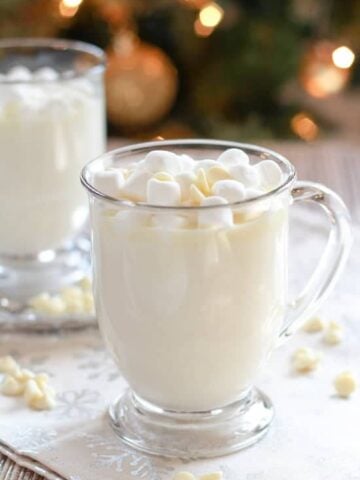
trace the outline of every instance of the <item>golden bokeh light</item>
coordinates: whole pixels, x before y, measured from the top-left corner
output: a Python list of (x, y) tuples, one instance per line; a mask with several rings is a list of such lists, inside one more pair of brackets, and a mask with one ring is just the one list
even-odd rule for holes
[(313, 119), (310, 118), (310, 116), (303, 112), (300, 112), (293, 117), (290, 122), (291, 128), (295, 134), (299, 136), (302, 139), (306, 141), (312, 141), (318, 136), (319, 132), (319, 128)]
[(333, 51), (332, 55), (332, 59), (335, 66), (342, 69), (347, 69), (351, 67), (354, 62), (355, 58), (355, 54), (354, 53), (349, 47), (345, 46), (340, 46)]
[(214, 30), (214, 27), (208, 27), (203, 25), (199, 19), (196, 19), (194, 23), (194, 30), (197, 36), (202, 37), (207, 37), (211, 35)]
[(220, 23), (223, 18), (224, 14), (224, 10), (220, 6), (213, 1), (202, 8), (199, 13), (199, 20), (204, 27), (214, 28)]
[(59, 9), (60, 15), (66, 18), (70, 18), (74, 16), (77, 12), (83, 0), (60, 0), (59, 5)]

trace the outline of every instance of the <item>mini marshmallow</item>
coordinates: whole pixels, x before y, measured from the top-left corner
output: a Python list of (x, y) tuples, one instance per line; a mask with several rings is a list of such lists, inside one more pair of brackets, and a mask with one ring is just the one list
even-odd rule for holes
[(233, 180), (220, 180), (214, 184), (212, 188), (212, 192), (215, 196), (219, 196), (224, 198), (230, 203), (237, 202), (245, 199), (246, 193), (245, 188), (240, 182)]
[(172, 480), (196, 480), (196, 478), (192, 473), (188, 472), (179, 472), (174, 475)]
[(121, 169), (111, 169), (95, 173), (93, 180), (94, 186), (100, 192), (113, 197), (119, 197), (120, 190), (124, 185), (125, 181), (123, 173)]
[(183, 217), (179, 215), (167, 214), (155, 214), (152, 218), (152, 225), (155, 227), (167, 228), (172, 229), (180, 229), (186, 227), (188, 223), (186, 218)]
[(249, 158), (247, 154), (243, 151), (239, 149), (233, 148), (226, 150), (218, 157), (218, 162), (222, 164), (226, 167), (236, 166), (237, 165), (241, 165), (245, 166), (249, 164)]
[(231, 177), (229, 173), (223, 166), (219, 165), (215, 165), (208, 170), (207, 174), (207, 178), (210, 185), (212, 185), (216, 182), (220, 181), (221, 180), (231, 179)]
[(188, 198), (190, 194), (190, 186), (196, 182), (196, 176), (194, 172), (183, 172), (177, 175), (176, 174), (175, 181), (180, 185), (181, 191), (181, 196), (183, 201), (187, 199), (189, 199)]
[(197, 172), (196, 185), (201, 192), (207, 197), (210, 193), (210, 188), (207, 179), (205, 171), (202, 167)]
[[(230, 208), (224, 207), (226, 208), (206, 209), (201, 209), (198, 213), (198, 223), (200, 227), (229, 227), (233, 225), (233, 219), (232, 212)], [(206, 206), (227, 205), (228, 203), (224, 198), (217, 196), (211, 196), (203, 199), (200, 206)]]
[(321, 355), (317, 352), (310, 348), (304, 347), (296, 350), (293, 356), (293, 363), (294, 367), (298, 372), (303, 373), (307, 373), (317, 368), (321, 359)]
[(229, 167), (229, 172), (232, 177), (236, 180), (241, 183), (247, 188), (256, 188), (260, 185), (261, 179), (259, 174), (255, 167), (248, 165), (239, 164), (235, 165)]
[(147, 154), (144, 160), (144, 167), (146, 171), (152, 174), (162, 171), (164, 171), (172, 175), (176, 175), (182, 171), (182, 159), (175, 154), (171, 152), (163, 150), (154, 150)]
[(49, 67), (42, 67), (33, 72), (33, 79), (35, 80), (48, 81), (54, 81), (58, 79), (59, 75), (57, 71)]
[(337, 376), (334, 381), (334, 385), (337, 392), (340, 397), (347, 398), (356, 390), (357, 386), (357, 382), (355, 377), (353, 373), (349, 371), (344, 371)]
[(181, 198), (181, 190), (179, 184), (174, 181), (160, 181), (153, 178), (148, 181), (147, 186), (147, 203), (151, 205), (176, 206), (180, 204)]
[(147, 187), (147, 183), (151, 176), (148, 172), (140, 170), (135, 170), (127, 179), (124, 184), (121, 190), (121, 194), (129, 199), (133, 201), (144, 201), (146, 198)]
[(193, 158), (186, 154), (182, 154), (179, 156), (181, 163), (182, 167), (182, 171), (191, 171), (194, 167), (195, 162)]
[(283, 177), (282, 171), (278, 164), (271, 160), (263, 160), (254, 167), (260, 176), (262, 180), (262, 184), (265, 188), (270, 189), (278, 187), (282, 183)]
[(9, 356), (3, 356), (5, 357), (0, 357), (0, 372), (5, 373), (13, 374), (19, 370), (19, 367), (16, 361), (15, 361), (13, 357)]
[(14, 81), (25, 82), (30, 81), (32, 78), (32, 74), (30, 70), (23, 66), (19, 65), (13, 67), (8, 71), (6, 76), (8, 80)]
[(11, 375), (7, 374), (4, 378), (0, 386), (0, 390), (3, 395), (10, 396), (18, 396), (23, 394), (24, 390), (24, 383), (23, 383), (15, 378)]

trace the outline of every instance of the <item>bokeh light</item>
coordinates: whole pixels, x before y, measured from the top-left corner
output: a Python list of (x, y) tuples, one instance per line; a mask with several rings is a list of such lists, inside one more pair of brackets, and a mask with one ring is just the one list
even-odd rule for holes
[(220, 23), (224, 16), (224, 12), (222, 8), (216, 3), (213, 2), (208, 4), (201, 9), (199, 13), (199, 20), (204, 27), (214, 28)]
[(310, 116), (303, 112), (300, 112), (293, 117), (290, 124), (292, 131), (302, 139), (306, 141), (312, 141), (318, 136), (319, 132), (319, 128), (315, 122)]
[(69, 18), (74, 16), (77, 12), (83, 0), (60, 0), (59, 5), (59, 9), (60, 15), (66, 18)]
[(344, 69), (350, 68), (353, 63), (355, 59), (355, 55), (354, 53), (349, 47), (345, 46), (340, 46), (333, 51), (332, 55), (332, 59), (335, 66), (339, 68)]

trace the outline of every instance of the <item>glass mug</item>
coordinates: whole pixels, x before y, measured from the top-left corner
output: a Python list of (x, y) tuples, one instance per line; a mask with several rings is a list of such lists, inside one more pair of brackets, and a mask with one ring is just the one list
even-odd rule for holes
[(104, 52), (97, 47), (80, 42), (44, 39), (11, 39), (0, 41), (0, 260), (0, 288), (1, 306), (5, 306), (12, 299), (25, 302), (29, 296), (79, 280), (88, 266), (89, 250), (84, 240), (82, 248), (78, 240), (87, 220), (88, 208), (86, 196), (78, 183), (79, 173), (86, 162), (105, 151), (105, 114), (103, 80), (104, 68)]
[[(348, 211), (340, 198), (325, 186), (308, 182), (295, 182), (295, 170), (288, 160), (275, 152), (256, 146), (231, 142), (204, 140), (180, 140), (144, 143), (118, 149), (92, 161), (83, 169), (81, 180), (89, 194), (92, 237), (95, 303), (102, 335), (130, 388), (110, 409), (111, 423), (118, 435), (129, 445), (152, 454), (181, 457), (209, 457), (229, 453), (251, 445), (265, 434), (274, 416), (270, 399), (253, 386), (272, 350), (297, 327), (302, 320), (317, 309), (333, 284), (349, 252), (351, 241), (350, 221)], [(117, 200), (94, 188), (92, 181), (94, 172), (110, 167), (123, 166), (141, 160), (149, 151), (163, 149), (191, 156), (196, 159), (215, 159), (227, 148), (240, 148), (249, 155), (252, 164), (264, 159), (274, 160), (282, 169), (284, 181), (279, 187), (256, 198), (227, 205), (196, 207), (163, 207)], [(325, 210), (332, 221), (328, 245), (318, 266), (305, 289), (293, 304), (287, 304), (288, 209), (293, 201), (313, 202)], [(234, 226), (218, 228), (198, 228), (194, 222), (196, 215), (215, 214), (223, 209), (231, 209), (235, 220)]]

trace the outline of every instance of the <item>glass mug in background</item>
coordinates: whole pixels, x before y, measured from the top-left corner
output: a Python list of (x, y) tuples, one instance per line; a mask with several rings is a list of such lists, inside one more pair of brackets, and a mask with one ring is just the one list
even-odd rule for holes
[(25, 303), (28, 297), (45, 290), (51, 290), (78, 280), (82, 277), (89, 264), (89, 252), (84, 240), (82, 249), (78, 240), (86, 222), (88, 209), (86, 196), (78, 183), (78, 175), (85, 163), (105, 151), (105, 114), (103, 80), (104, 68), (104, 52), (97, 47), (80, 42), (45, 39), (10, 39), (0, 41), (0, 266), (0, 286), (1, 306), (6, 306), (14, 298)]
[[(94, 289), (97, 314), (102, 334), (130, 388), (110, 409), (111, 423), (118, 435), (129, 445), (152, 454), (181, 457), (209, 457), (230, 453), (252, 444), (264, 435), (272, 421), (273, 411), (270, 400), (253, 385), (273, 349), (298, 326), (301, 321), (318, 307), (333, 284), (349, 252), (351, 241), (349, 214), (341, 199), (325, 186), (308, 182), (295, 182), (295, 170), (288, 160), (275, 152), (255, 146), (230, 142), (199, 140), (180, 140), (145, 143), (121, 148), (92, 161), (83, 170), (81, 179), (89, 194), (93, 249)], [(94, 173), (109, 167), (126, 166), (142, 159), (152, 150), (169, 150), (178, 154), (187, 154), (196, 159), (214, 159), (227, 148), (240, 148), (248, 154), (252, 164), (264, 159), (274, 160), (283, 172), (283, 183), (276, 189), (253, 199), (225, 205), (194, 207), (161, 207), (115, 199), (96, 189), (93, 184)], [(305, 289), (293, 304), (287, 304), (288, 211), (292, 201), (310, 201), (324, 208), (331, 221), (330, 239), (320, 263)], [(230, 227), (199, 228), (195, 220), (203, 215), (216, 215), (229, 208), (236, 222)]]

